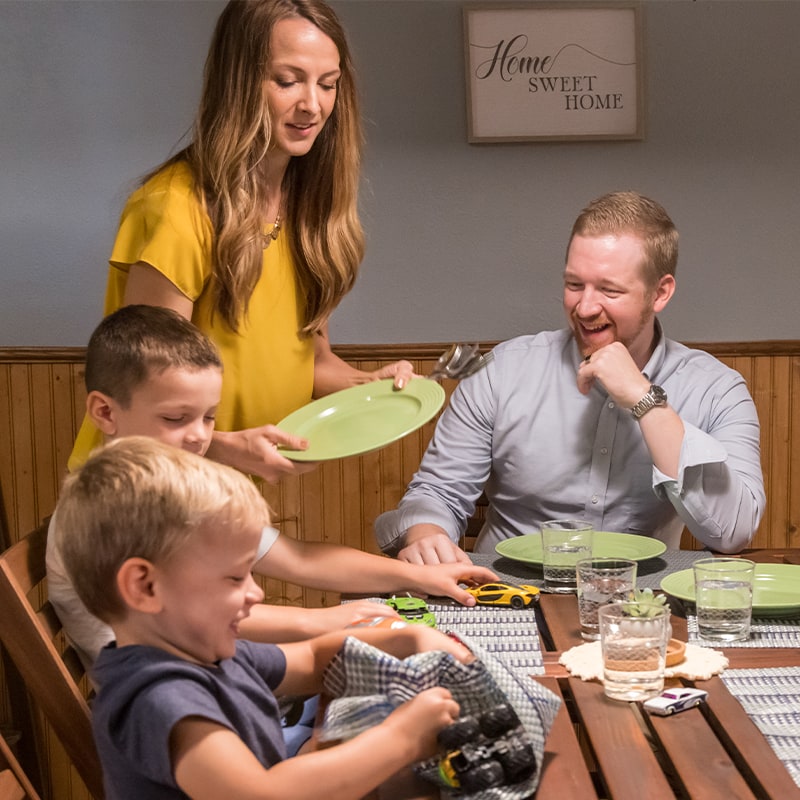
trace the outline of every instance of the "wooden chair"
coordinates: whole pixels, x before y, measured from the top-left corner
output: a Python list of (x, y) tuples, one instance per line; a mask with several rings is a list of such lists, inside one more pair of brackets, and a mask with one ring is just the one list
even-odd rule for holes
[[(5, 648), (0, 647), (0, 657), (5, 684), (8, 692), (12, 723), (20, 737), (16, 747), (16, 755), (25, 774), (33, 779), (36, 786), (41, 787), (41, 770), (35, 745), (35, 731), (34, 718), (22, 678), (16, 666)], [(15, 542), (9, 524), (2, 485), (0, 485), (0, 554)]]
[(46, 599), (46, 574), (45, 559), (48, 519), (40, 526), (0, 555), (0, 639), (10, 654), (23, 678), (31, 696), (51, 725), (92, 796), (98, 800), (104, 798), (102, 772), (92, 736), (89, 704), (79, 685), (85, 671), (76, 651), (63, 642), (62, 626), (52, 606)]
[(33, 787), (4, 738), (0, 735), (0, 800), (40, 800), (40, 796)]

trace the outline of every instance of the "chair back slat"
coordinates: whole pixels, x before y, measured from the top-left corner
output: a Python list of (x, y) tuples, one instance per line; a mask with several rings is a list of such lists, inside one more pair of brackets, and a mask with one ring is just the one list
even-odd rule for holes
[(26, 796), (25, 792), (16, 777), (10, 769), (0, 771), (0, 800), (25, 800)]
[(58, 636), (62, 629), (62, 625), (57, 613), (51, 603), (47, 602), (36, 613), (37, 618), (40, 625), (48, 637), (53, 641), (57, 641)]
[(42, 800), (38, 794), (19, 764), (4, 737), (0, 736), (0, 800)]
[(83, 670), (77, 658), (69, 658), (69, 668), (53, 640), (60, 632), (60, 624), (52, 610), (46, 610), (39, 616), (41, 609), (39, 599), (43, 594), (39, 589), (46, 576), (45, 558), (47, 534), (47, 521), (0, 555), (0, 638), (20, 671), (30, 693), (50, 723), (91, 794), (98, 800), (103, 798), (102, 772), (92, 736), (89, 705), (79, 685)]

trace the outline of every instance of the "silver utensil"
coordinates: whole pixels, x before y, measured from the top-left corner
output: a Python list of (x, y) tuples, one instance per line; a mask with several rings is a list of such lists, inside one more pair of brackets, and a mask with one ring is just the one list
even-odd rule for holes
[(470, 376), (485, 366), (492, 358), (492, 352), (481, 355), (478, 344), (465, 344), (457, 343), (450, 346), (439, 358), (432, 371), (427, 377), (434, 380), (440, 380), (444, 378), (455, 379), (460, 379)]

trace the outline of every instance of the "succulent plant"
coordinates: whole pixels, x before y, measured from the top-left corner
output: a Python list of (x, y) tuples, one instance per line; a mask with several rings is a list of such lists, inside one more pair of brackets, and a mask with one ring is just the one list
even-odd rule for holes
[(659, 610), (666, 607), (667, 600), (666, 595), (655, 595), (652, 589), (648, 588), (642, 589), (634, 589), (633, 596), (631, 603), (627, 608), (627, 612), (629, 616), (643, 618), (650, 618), (656, 616)]

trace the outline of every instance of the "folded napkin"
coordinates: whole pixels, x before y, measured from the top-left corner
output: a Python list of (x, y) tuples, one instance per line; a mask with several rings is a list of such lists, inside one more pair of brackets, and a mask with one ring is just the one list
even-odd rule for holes
[[(461, 716), (477, 715), (508, 702), (512, 706), (522, 726), (522, 734), (531, 746), (536, 757), (536, 771), (531, 777), (516, 784), (487, 789), (474, 794), (458, 793), (461, 800), (522, 800), (531, 796), (538, 784), (543, 760), (545, 741), (561, 702), (558, 697), (533, 679), (522, 680), (500, 661), (474, 644), (467, 636), (458, 636), (477, 658), (469, 664), (463, 664), (444, 651), (423, 652), (400, 660), (351, 636), (347, 638), (342, 649), (331, 662), (323, 677), (324, 688), (334, 698), (327, 707), (320, 736), (321, 741), (348, 739), (385, 719), (392, 710), (425, 689), (440, 685), (448, 689), (460, 706)], [(438, 758), (416, 765), (417, 773), (440, 786), (443, 792), (453, 791), (442, 785), (438, 772)]]
[[(679, 677), (694, 680), (705, 680), (722, 671), (728, 666), (728, 659), (719, 651), (687, 643), (685, 660), (675, 665), (665, 668), (665, 678)], [(559, 659), (559, 663), (566, 667), (571, 674), (584, 680), (603, 680), (603, 668), (601, 643), (597, 641), (576, 646), (563, 653)]]

